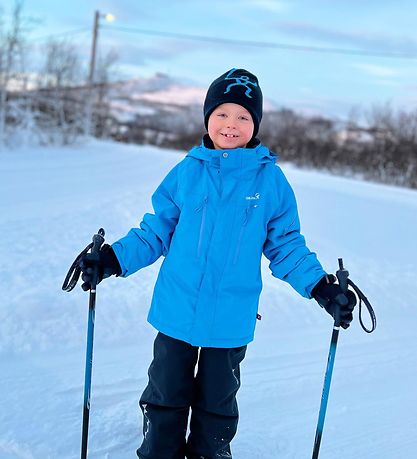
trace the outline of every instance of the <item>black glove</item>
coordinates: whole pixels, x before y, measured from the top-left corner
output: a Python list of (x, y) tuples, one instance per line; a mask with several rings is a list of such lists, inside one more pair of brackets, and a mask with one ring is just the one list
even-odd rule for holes
[(337, 311), (339, 310), (340, 325), (346, 330), (354, 318), (352, 313), (357, 301), (354, 293), (349, 290), (344, 294), (339, 284), (335, 284), (336, 278), (334, 275), (326, 275), (315, 286), (312, 291), (312, 296), (335, 320)]
[(121, 273), (121, 268), (116, 256), (112, 248), (109, 244), (104, 244), (97, 254), (88, 253), (84, 255), (79, 265), (82, 272), (82, 279), (84, 282), (80, 287), (85, 291), (90, 290), (92, 279), (93, 281), (94, 270), (97, 269), (97, 285), (102, 280), (113, 275), (119, 276)]

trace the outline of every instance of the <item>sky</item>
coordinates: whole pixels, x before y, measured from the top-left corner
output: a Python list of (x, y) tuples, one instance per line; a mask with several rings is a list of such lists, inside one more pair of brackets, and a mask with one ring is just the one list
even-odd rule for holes
[[(417, 31), (415, 24), (417, 5), (416, 1), (300, 0), (289, 1), (257, 0), (193, 0), (180, 0), (173, 2), (158, 0), (140, 0), (96, 1), (76, 0), (61, 2), (50, 0), (25, 0), (23, 13), (30, 25), (30, 42), (38, 47), (50, 37), (69, 31), (79, 31), (64, 36), (80, 50), (87, 65), (91, 47), (91, 31), (95, 10), (115, 15), (116, 20), (110, 24), (101, 18), (98, 43), (100, 54), (113, 50), (118, 54), (117, 71), (119, 79), (149, 76), (161, 72), (205, 88), (218, 76), (231, 68), (246, 68), (257, 75), (265, 97), (269, 99), (278, 107), (285, 107), (306, 113), (346, 117), (354, 111), (367, 110), (376, 105), (389, 104), (395, 108), (409, 111), (417, 109)], [(154, 34), (158, 32), (274, 44), (285, 47), (270, 47), (176, 38)], [(3, 22), (7, 24), (13, 0), (2, 0)]]

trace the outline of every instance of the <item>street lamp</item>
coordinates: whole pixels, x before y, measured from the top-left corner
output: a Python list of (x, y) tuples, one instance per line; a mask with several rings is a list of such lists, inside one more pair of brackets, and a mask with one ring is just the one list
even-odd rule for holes
[(107, 20), (105, 21), (112, 22), (116, 20), (115, 16), (110, 13), (108, 13), (104, 15), (104, 18)]

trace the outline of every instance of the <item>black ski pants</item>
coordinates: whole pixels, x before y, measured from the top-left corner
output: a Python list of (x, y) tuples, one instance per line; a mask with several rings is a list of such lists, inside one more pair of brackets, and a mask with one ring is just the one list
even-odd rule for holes
[[(139, 401), (143, 416), (143, 443), (137, 451), (138, 458), (144, 459), (232, 459), (230, 444), (237, 430), (238, 420), (238, 409), (236, 399), (236, 394), (240, 386), (240, 364), (245, 357), (246, 346), (235, 348), (200, 348), (159, 333), (154, 341), (154, 357), (148, 371), (149, 382)], [(191, 413), (189, 436), (187, 440), (187, 428), (190, 409)]]

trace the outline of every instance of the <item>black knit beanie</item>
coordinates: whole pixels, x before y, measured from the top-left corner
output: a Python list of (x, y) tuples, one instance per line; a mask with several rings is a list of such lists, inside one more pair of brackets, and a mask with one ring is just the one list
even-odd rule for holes
[(208, 129), (208, 121), (209, 117), (216, 107), (224, 103), (235, 103), (241, 105), (249, 111), (252, 117), (254, 124), (253, 138), (258, 133), (259, 127), (262, 117), (262, 93), (256, 76), (246, 70), (233, 68), (213, 81), (209, 88), (205, 99), (203, 111), (204, 111), (204, 120), (206, 129)]

